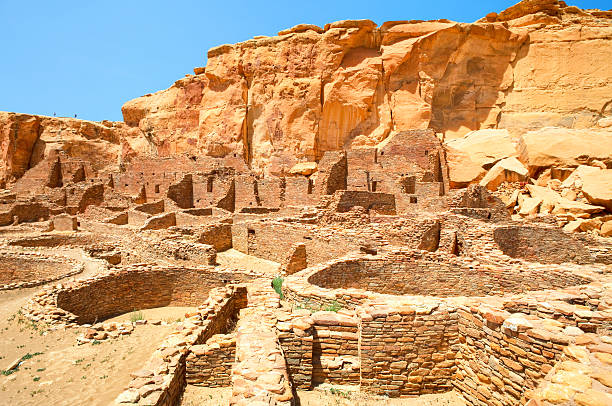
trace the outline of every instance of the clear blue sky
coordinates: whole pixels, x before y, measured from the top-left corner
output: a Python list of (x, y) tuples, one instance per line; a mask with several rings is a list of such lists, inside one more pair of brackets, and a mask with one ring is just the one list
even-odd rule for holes
[[(344, 19), (370, 19), (379, 24), (392, 20), (448, 18), (455, 21), (472, 22), (492, 11), (501, 11), (519, 0), (462, 1), (452, 0), (385, 1), (381, 0), (315, 0), (294, 2), (274, 0), (252, 1), (108, 0), (78, 1), (56, 0), (0, 0), (0, 110), (46, 115), (71, 116), (92, 120), (122, 120), (120, 107), (127, 100), (166, 88), (197, 66), (205, 66), (206, 51), (213, 46), (246, 40), (256, 35), (275, 35), (278, 31), (300, 23), (309, 23), (322, 26), (326, 23)], [(568, 4), (586, 8), (611, 9), (611, 0), (567, 0)]]

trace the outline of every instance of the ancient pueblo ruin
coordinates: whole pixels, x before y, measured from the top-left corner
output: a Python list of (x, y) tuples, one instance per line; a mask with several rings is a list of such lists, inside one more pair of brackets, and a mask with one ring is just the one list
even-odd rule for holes
[(6, 405), (349, 405), (612, 406), (612, 11), (583, 10), (556, 0), (525, 0), (504, 11), (491, 13), (471, 24), (444, 20), (387, 22), (379, 26), (368, 20), (332, 22), (324, 27), (302, 24), (278, 33), (208, 50), (208, 63), (168, 88), (124, 103), (123, 122), (100, 122), (0, 112), (0, 370), (0, 403)]

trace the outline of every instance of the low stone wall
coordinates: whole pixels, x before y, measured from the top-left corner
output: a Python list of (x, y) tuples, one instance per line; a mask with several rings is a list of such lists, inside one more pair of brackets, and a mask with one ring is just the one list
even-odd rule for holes
[(203, 265), (216, 265), (217, 251), (212, 245), (189, 242), (184, 240), (178, 241), (168, 239), (154, 242), (150, 245), (155, 252), (160, 255), (178, 261), (186, 261), (192, 264)]
[(357, 249), (358, 245), (336, 235), (329, 235), (326, 239), (315, 236), (315, 228), (303, 225), (278, 222), (274, 221), (261, 222), (257, 221), (251, 221), (232, 225), (233, 243), (233, 248), (246, 254), (281, 263), (286, 262), (287, 254), (292, 250), (295, 243), (303, 242), (306, 247), (308, 265), (324, 262), (336, 257), (344, 255), (351, 250)]
[(456, 371), (455, 358), (459, 348), (459, 337), (457, 323), (457, 315), (454, 310), (443, 305), (408, 305), (391, 307), (383, 305), (364, 306), (360, 312), (361, 322), (360, 353), (361, 369), (361, 388), (366, 391), (391, 397), (447, 392), (453, 389), (452, 382)]
[(92, 323), (135, 310), (168, 306), (196, 306), (204, 302), (212, 288), (225, 286), (229, 284), (248, 281), (254, 278), (256, 274), (233, 271), (218, 271), (213, 268), (199, 268), (163, 267), (151, 265), (141, 265), (121, 269), (105, 275), (78, 281), (65, 286), (61, 285), (44, 291), (34, 296), (32, 301), (27, 309), (27, 313), (35, 320), (44, 320), (53, 324), (77, 324)]
[(358, 206), (363, 208), (368, 211), (372, 210), (378, 213), (391, 215), (396, 213), (396, 208), (395, 195), (388, 193), (379, 193), (364, 191), (348, 190), (336, 191), (333, 197), (331, 208), (336, 211), (342, 213), (348, 212), (354, 207)]
[(6, 243), (10, 246), (31, 248), (46, 247), (44, 248), (59, 247), (84, 247), (92, 245), (99, 241), (98, 239), (94, 234), (86, 232), (77, 232), (79, 233), (63, 234), (44, 234), (36, 236), (12, 239)]
[(189, 384), (207, 387), (226, 387), (231, 386), (231, 370), (235, 360), (236, 350), (236, 334), (217, 334), (210, 338), (205, 344), (192, 346), (191, 351), (186, 360), (186, 382)]
[(83, 265), (70, 258), (58, 255), (46, 255), (30, 252), (2, 252), (0, 255), (0, 291), (34, 287), (76, 275), (82, 272)]
[(353, 314), (340, 314), (329, 311), (324, 311), (312, 314), (314, 331), (313, 335), (312, 358), (312, 381), (314, 385), (325, 383), (347, 385), (360, 385), (359, 336), (359, 319)]
[(463, 308), (458, 310), (459, 318), (459, 331), (461, 339), (460, 355), (457, 359), (457, 378), (452, 383), (472, 405), (516, 405), (524, 403), (524, 392), (535, 388), (539, 382), (559, 359), (564, 347), (569, 344), (569, 337), (563, 333), (561, 325), (555, 325), (537, 318), (495, 310), (482, 306), (477, 309)]
[(380, 256), (363, 256), (335, 261), (323, 268), (309, 274), (308, 282), (323, 288), (334, 289), (358, 289), (385, 294), (437, 296), (441, 297), (456, 296), (478, 296), (516, 293), (531, 290), (558, 288), (589, 283), (591, 279), (563, 269), (550, 269), (548, 273), (536, 272), (527, 267), (521, 269), (476, 263), (468, 258), (445, 255), (440, 253), (432, 254), (419, 251), (398, 249)]
[(293, 395), (285, 361), (274, 327), (276, 321), (271, 311), (261, 308), (246, 308), (241, 313), (237, 327), (236, 350), (236, 362), (232, 370), (232, 397), (230, 401), (230, 406), (242, 406), (260, 404), (283, 406), (289, 406), (293, 404)]
[(314, 330), (313, 326), (314, 320), (310, 317), (311, 312), (307, 310), (298, 310), (290, 313), (288, 312), (279, 316), (276, 326), (278, 339), (282, 348), (291, 382), (294, 389), (308, 390), (312, 388), (313, 354)]
[(232, 224), (220, 223), (222, 224), (212, 224), (204, 227), (198, 237), (198, 243), (207, 244), (213, 246), (218, 251), (225, 251), (232, 248)]
[[(244, 286), (230, 286), (211, 290), (208, 298), (200, 307), (197, 314), (187, 318), (180, 328), (170, 334), (140, 370), (131, 373), (133, 379), (119, 396), (115, 400), (113, 405), (129, 403), (144, 406), (174, 406), (179, 404), (186, 384), (186, 362), (190, 349), (206, 341), (215, 335), (225, 332), (229, 321), (246, 303), (246, 290)], [(143, 392), (139, 390), (143, 385), (147, 385), (147, 390)]]
[(569, 405), (612, 405), (612, 365), (611, 361), (612, 355), (612, 337), (595, 337), (591, 335), (581, 335), (574, 338), (572, 344), (564, 348), (563, 354), (560, 360), (536, 389), (525, 394), (530, 406), (536, 405), (549, 406), (556, 404)]
[(586, 264), (595, 262), (586, 244), (582, 242), (577, 238), (557, 228), (517, 226), (513, 226), (499, 227), (494, 230), (494, 237), (495, 241), (503, 252), (507, 255), (514, 258), (520, 258), (537, 262), (557, 264), (564, 262), (570, 262), (582, 264)]
[(140, 228), (141, 231), (148, 230), (157, 230), (166, 229), (176, 225), (176, 217), (175, 212), (169, 212), (167, 213), (160, 214), (148, 218)]

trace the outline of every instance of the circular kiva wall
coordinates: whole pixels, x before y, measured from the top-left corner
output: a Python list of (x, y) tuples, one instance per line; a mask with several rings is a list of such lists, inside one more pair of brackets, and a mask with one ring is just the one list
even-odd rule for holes
[(518, 226), (509, 226), (494, 229), (494, 240), (504, 254), (514, 258), (520, 258), (541, 263), (559, 264), (565, 262), (571, 262), (581, 264), (586, 264), (596, 262), (600, 262), (593, 258), (586, 244), (575, 237), (564, 232), (560, 229), (556, 228), (530, 227)]
[(236, 272), (216, 272), (211, 269), (160, 268), (151, 266), (127, 269), (99, 277), (79, 282), (72, 286), (49, 292), (56, 297), (56, 307), (73, 315), (72, 319), (79, 324), (96, 322), (136, 310), (169, 306), (198, 306), (205, 302), (211, 289), (233, 283), (245, 282), (253, 278), (253, 275)]
[(310, 284), (329, 289), (352, 288), (390, 295), (416, 295), (446, 297), (457, 296), (477, 296), (494, 295), (565, 287), (589, 283), (591, 280), (560, 269), (538, 270), (512, 268), (496, 265), (473, 265), (459, 258), (411, 251), (412, 252), (396, 252), (377, 257), (350, 258), (332, 263), (327, 267), (312, 274), (307, 278)]
[(82, 266), (67, 258), (63, 258), (55, 256), (46, 256), (33, 253), (0, 253), (0, 290), (34, 286), (53, 281), (77, 274), (82, 270)]

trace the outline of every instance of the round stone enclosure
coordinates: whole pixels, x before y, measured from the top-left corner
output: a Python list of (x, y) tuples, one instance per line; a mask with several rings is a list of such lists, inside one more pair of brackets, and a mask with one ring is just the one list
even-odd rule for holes
[(72, 286), (60, 289), (55, 292), (57, 307), (74, 315), (78, 324), (93, 323), (136, 310), (170, 306), (198, 306), (205, 302), (211, 289), (233, 283), (245, 282), (253, 278), (252, 275), (236, 272), (220, 272), (209, 269), (188, 269), (179, 267), (171, 268), (154, 267), (150, 268), (143, 267), (115, 272), (111, 274), (80, 282)]
[(524, 226), (507, 226), (494, 229), (493, 235), (495, 242), (503, 253), (513, 258), (519, 258), (540, 263), (557, 264), (565, 262), (571, 262), (581, 264), (586, 264), (598, 262), (605, 262), (594, 257), (588, 248), (588, 243), (581, 241), (579, 237), (568, 234), (557, 228), (534, 227)]
[(44, 256), (23, 254), (0, 254), (0, 286), (4, 285), (29, 283), (37, 281), (42, 282), (48, 280), (54, 280), (71, 273), (75, 264), (50, 257), (48, 258)]
[(329, 266), (310, 275), (308, 279), (309, 283), (326, 289), (353, 288), (389, 295), (415, 295), (444, 297), (497, 295), (522, 292), (532, 290), (553, 289), (589, 283), (592, 280), (561, 269), (532, 269), (527, 267), (515, 268), (496, 265), (474, 264), (456, 257), (428, 254), (417, 252), (396, 252), (376, 257), (350, 258), (330, 263)]

